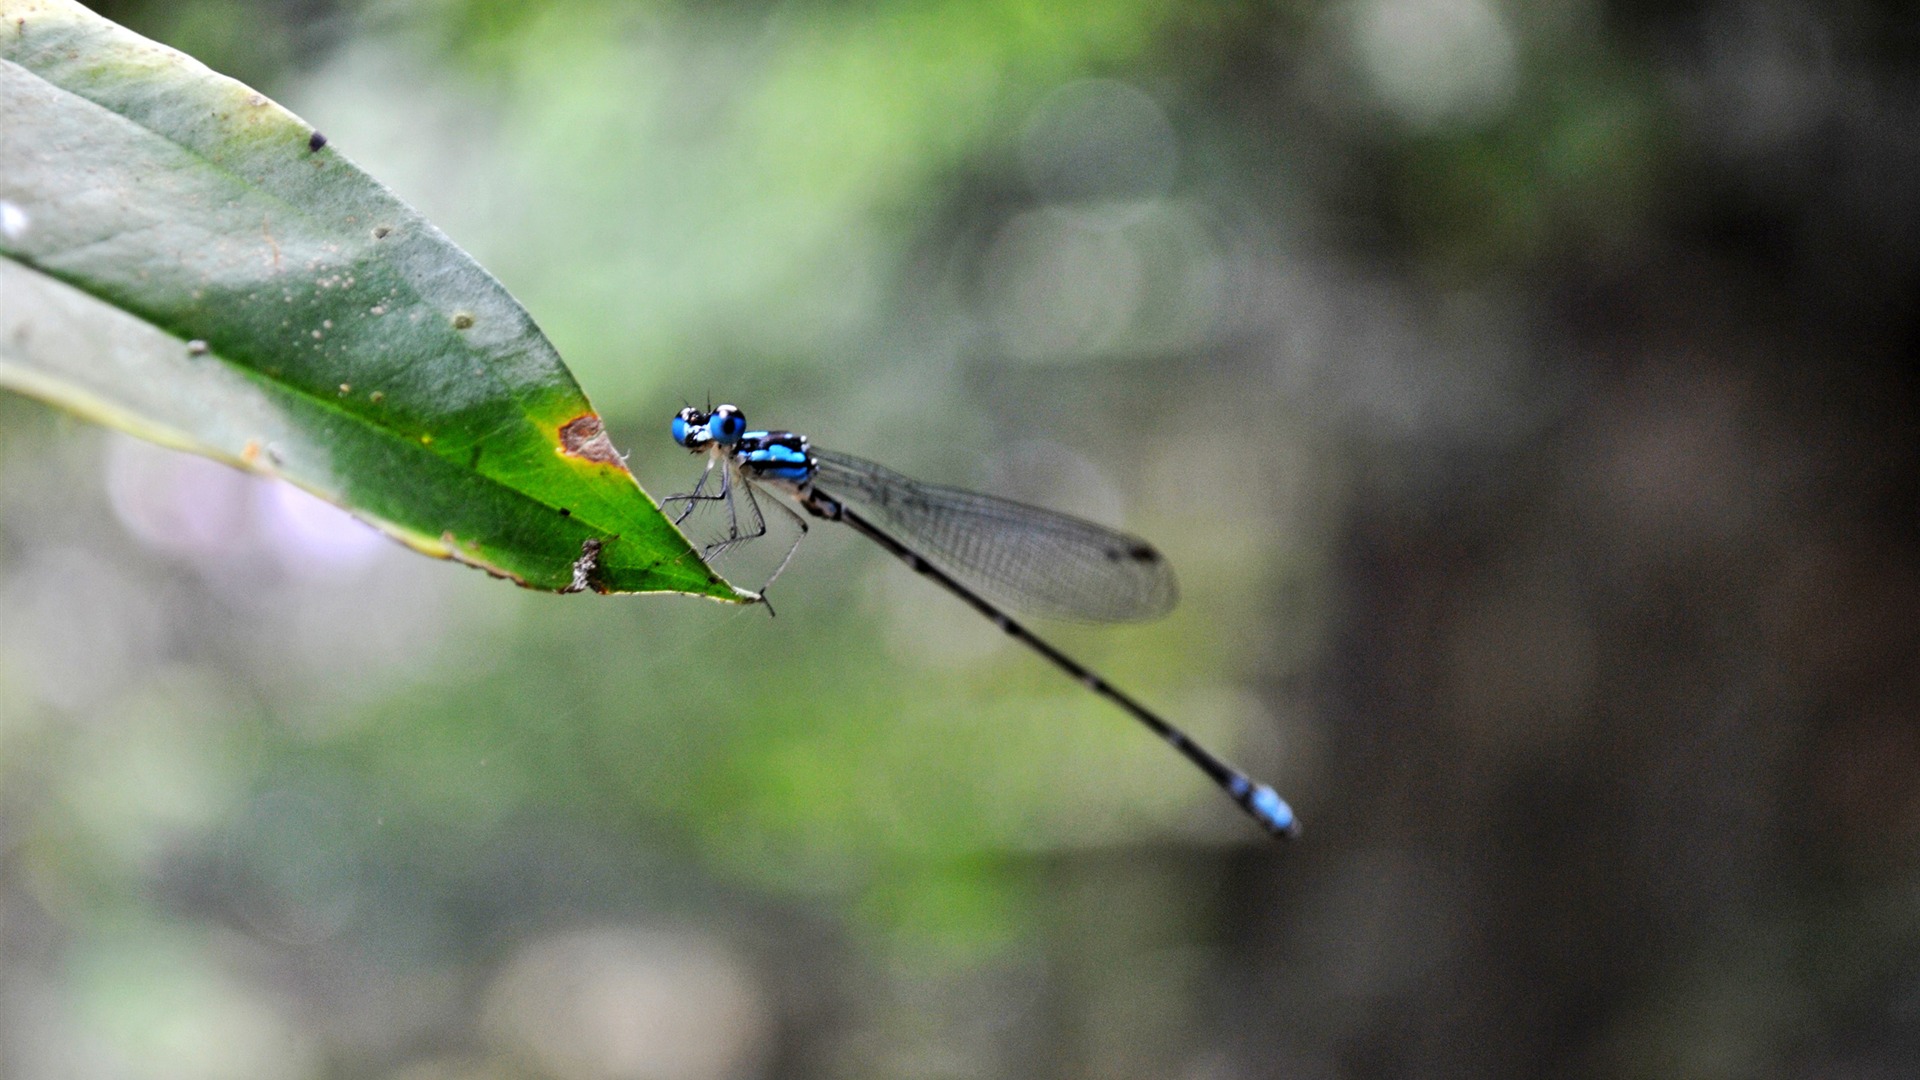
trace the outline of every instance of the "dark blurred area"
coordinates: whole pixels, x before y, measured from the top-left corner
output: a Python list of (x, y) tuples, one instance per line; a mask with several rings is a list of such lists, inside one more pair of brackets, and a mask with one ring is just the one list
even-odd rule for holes
[(0, 398), (0, 1077), (702, 1080), (755, 1076), (1889, 1078), (1920, 1073), (1920, 11), (1906, 3), (1358, 1), (1344, 4), (719, 3), (129, 0), (97, 9), (282, 99), (494, 269), (552, 336), (656, 497), (689, 487), (698, 465), (664, 437), (681, 401), (734, 400), (754, 420), (927, 477), (1059, 506), (1151, 536), (1182, 571), (1182, 610), (1145, 629), (1057, 631), (1063, 644), (1283, 790), (1306, 825), (1293, 846), (1273, 845), (1162, 747), (879, 553), (817, 528), (780, 584), (779, 618), (677, 598), (538, 597), (363, 537), (278, 489)]

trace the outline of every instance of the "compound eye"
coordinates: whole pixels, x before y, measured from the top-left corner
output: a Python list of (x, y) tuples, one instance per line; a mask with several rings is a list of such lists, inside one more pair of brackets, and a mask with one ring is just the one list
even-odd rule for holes
[(683, 446), (692, 447), (707, 438), (707, 416), (697, 409), (690, 406), (679, 411), (671, 422), (671, 432), (675, 442)]
[(690, 405), (674, 414), (674, 422), (672, 426), (674, 441), (690, 450), (696, 450), (712, 441), (712, 435), (707, 429), (708, 414)]
[(746, 423), (743, 413), (735, 406), (724, 404), (714, 409), (707, 422), (708, 433), (717, 442), (727, 445), (737, 442), (746, 432)]

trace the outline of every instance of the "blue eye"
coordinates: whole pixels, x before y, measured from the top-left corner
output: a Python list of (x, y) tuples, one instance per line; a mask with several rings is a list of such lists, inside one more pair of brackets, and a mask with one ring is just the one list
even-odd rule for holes
[(747, 429), (743, 413), (733, 405), (721, 405), (714, 410), (707, 422), (707, 430), (713, 440), (723, 445), (730, 445), (738, 441)]
[(673, 417), (670, 427), (673, 440), (682, 446), (693, 447), (705, 433), (706, 419), (698, 410), (688, 407), (680, 411)]

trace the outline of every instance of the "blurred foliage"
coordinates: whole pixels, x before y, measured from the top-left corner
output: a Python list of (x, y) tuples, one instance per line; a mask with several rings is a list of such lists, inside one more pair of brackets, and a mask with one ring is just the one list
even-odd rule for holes
[[(198, 504), (236, 508), (211, 540), (129, 493), (160, 488), (149, 452), (0, 400), (0, 1075), (15, 1076), (703, 1077), (713, 1075), (1895, 1077), (1918, 1055), (1920, 648), (1914, 350), (1920, 343), (1920, 110), (1905, 6), (1360, 0), (1347, 4), (568, 3), (146, 4), (107, 12), (272, 91), (498, 273), (553, 337), (648, 487), (668, 491), (697, 467), (662, 431), (680, 401), (714, 399), (908, 471), (1119, 521), (1162, 544), (1183, 576), (1184, 605), (1161, 625), (1057, 632), (1064, 645), (1281, 788), (1303, 813), (1302, 843), (1271, 846), (1164, 749), (857, 539), (816, 528), (775, 591), (778, 619), (690, 602), (534, 597), (402, 553), (290, 558), (281, 503), (197, 472), (177, 483)], [(701, 1017), (664, 1036), (646, 1023), (692, 1001)], [(178, 971), (187, 993), (155, 1003), (156, 972)]]

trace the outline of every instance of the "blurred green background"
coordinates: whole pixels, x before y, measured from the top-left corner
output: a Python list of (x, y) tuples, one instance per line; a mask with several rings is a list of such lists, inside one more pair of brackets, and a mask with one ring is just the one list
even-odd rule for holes
[(278, 97), (500, 275), (552, 336), (655, 496), (687, 489), (699, 465), (665, 437), (671, 411), (709, 398), (928, 479), (975, 486), (1122, 524), (1160, 544), (1182, 573), (1183, 607), (1150, 627), (1043, 629), (1291, 798), (1307, 829), (1295, 846), (1273, 844), (1166, 748), (860, 539), (817, 528), (776, 590), (780, 616), (685, 599), (536, 596), (374, 538), (299, 495), (0, 396), (0, 1078), (96, 1079), (701, 1080), (764, 1077), (1902, 1077), (1920, 1060), (1920, 435), (1920, 19), (1908, 3), (1363, 0), (1340, 4), (555, 0), (124, 0), (97, 9)]

